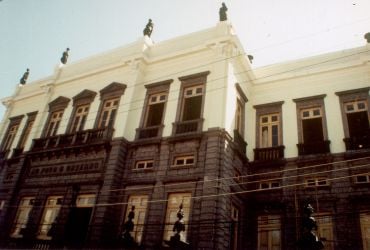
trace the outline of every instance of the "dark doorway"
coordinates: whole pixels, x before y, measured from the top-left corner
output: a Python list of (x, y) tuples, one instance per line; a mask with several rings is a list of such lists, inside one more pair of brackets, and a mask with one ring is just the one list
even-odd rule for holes
[(307, 119), (303, 120), (302, 124), (303, 128), (303, 140), (304, 144), (308, 144), (320, 142), (323, 142), (324, 139), (323, 132), (322, 120), (320, 116), (320, 118)]
[(92, 207), (82, 208), (76, 207), (78, 208), (71, 208), (67, 222), (65, 232), (66, 240), (66, 244), (68, 247), (77, 248), (83, 247), (83, 246), (85, 242), (88, 231), (89, 224), (92, 211)]
[(351, 138), (354, 137), (360, 137), (366, 135), (366, 134), (369, 130), (369, 123), (367, 111), (363, 111), (365, 112), (360, 112), (348, 113), (347, 116), (349, 132)]

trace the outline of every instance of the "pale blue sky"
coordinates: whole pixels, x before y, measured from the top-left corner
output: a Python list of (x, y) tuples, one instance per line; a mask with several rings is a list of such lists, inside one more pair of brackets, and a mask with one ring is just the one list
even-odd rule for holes
[[(19, 80), (27, 67), (31, 70), (28, 83), (41, 78), (51, 75), (66, 47), (71, 48), (69, 60), (71, 62), (136, 41), (141, 35), (149, 17), (154, 21), (153, 41), (157, 43), (174, 37), (212, 27), (218, 22), (218, 10), (222, 2), (218, 0), (67, 0), (0, 0), (0, 99), (12, 95)], [(364, 45), (365, 41), (363, 35), (370, 30), (370, 0), (225, 0), (228, 9), (228, 19), (233, 25), (246, 51), (254, 56), (254, 66), (260, 66), (307, 56)], [(4, 106), (0, 106), (0, 120), (4, 114)]]

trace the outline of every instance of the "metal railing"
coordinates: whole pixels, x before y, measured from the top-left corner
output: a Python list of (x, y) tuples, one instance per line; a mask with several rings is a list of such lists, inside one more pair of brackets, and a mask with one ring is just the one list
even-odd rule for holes
[(101, 128), (97, 129), (90, 129), (82, 131), (77, 132), (72, 134), (65, 134), (49, 137), (33, 139), (33, 144), (30, 151), (37, 151), (47, 149), (55, 148), (59, 148), (71, 146), (75, 146), (94, 143), (98, 142), (102, 142), (111, 139), (113, 134), (113, 128)]
[(322, 141), (308, 143), (305, 143), (297, 144), (298, 149), (298, 153), (301, 157), (301, 155), (317, 154), (321, 154), (330, 153), (330, 142), (329, 140), (326, 140)]
[(281, 159), (285, 158), (284, 157), (284, 152), (285, 146), (281, 145), (283, 146), (270, 147), (264, 148), (255, 148), (254, 151), (254, 160), (257, 161), (271, 161)]
[(182, 121), (174, 123), (175, 135), (182, 134), (197, 132), (201, 132), (203, 121), (203, 119), (195, 119), (197, 120), (183, 121)]

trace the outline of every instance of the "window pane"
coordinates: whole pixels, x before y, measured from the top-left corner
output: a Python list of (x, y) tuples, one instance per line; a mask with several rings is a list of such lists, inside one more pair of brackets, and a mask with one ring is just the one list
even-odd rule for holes
[(262, 142), (261, 140), (262, 144), (261, 142), (262, 145), (260, 146), (265, 147), (269, 147), (269, 133), (268, 128), (269, 127), (265, 126), (263, 127), (262, 128)]
[(365, 103), (363, 102), (359, 102), (358, 104), (357, 102), (358, 109), (361, 110), (366, 109)]
[(309, 143), (322, 142), (324, 139), (323, 135), (322, 118), (320, 117), (321, 118), (308, 119), (302, 120), (303, 136), (303, 140), (305, 144)]
[(314, 109), (313, 111), (313, 115), (316, 116), (320, 116), (320, 109)]
[(359, 112), (347, 113), (348, 128), (349, 130), (350, 137), (359, 137), (364, 136), (369, 129), (369, 121), (367, 111), (363, 111)]
[(279, 138), (278, 129), (278, 125), (272, 125), (272, 146), (275, 147), (279, 145), (279, 141), (278, 138), (279, 140), (278, 136)]
[(162, 122), (163, 113), (164, 109), (164, 103), (159, 103), (157, 104), (153, 104), (149, 106), (148, 110), (147, 121), (146, 126), (148, 127), (153, 126), (157, 126), (161, 124)]
[(187, 98), (184, 100), (183, 117), (183, 121), (187, 121), (192, 120), (199, 119), (201, 114), (202, 96), (194, 96), (196, 97)]

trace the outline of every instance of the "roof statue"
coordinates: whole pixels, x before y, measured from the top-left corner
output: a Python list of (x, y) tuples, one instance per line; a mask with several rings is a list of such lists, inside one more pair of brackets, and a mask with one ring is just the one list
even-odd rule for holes
[(367, 41), (367, 43), (370, 43), (370, 32), (369, 32), (365, 34), (364, 37)]
[(60, 59), (63, 64), (66, 64), (68, 59), (69, 54), (68, 53), (70, 49), (68, 47), (65, 52), (64, 50), (62, 57), (60, 58), (62, 59)]
[(147, 24), (144, 30), (143, 31), (144, 36), (146, 36), (150, 37), (152, 33), (153, 29), (153, 24), (151, 19), (149, 19)]
[(27, 68), (26, 72), (25, 72), (20, 80), (19, 84), (24, 85), (26, 84), (29, 74), (29, 68)]
[(219, 17), (220, 21), (226, 21), (227, 19), (227, 13), (226, 13), (228, 9), (225, 4), (223, 1), (222, 6), (219, 10)]

